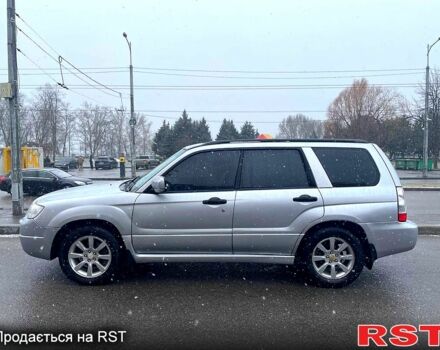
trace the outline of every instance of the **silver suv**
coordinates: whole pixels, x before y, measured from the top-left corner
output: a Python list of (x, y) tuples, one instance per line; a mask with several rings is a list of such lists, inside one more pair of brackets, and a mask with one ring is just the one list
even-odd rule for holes
[(137, 263), (154, 262), (248, 262), (295, 265), (316, 286), (339, 287), (349, 284), (358, 277), (364, 266), (371, 268), (377, 258), (410, 250), (415, 246), (418, 232), (417, 225), (408, 221), (402, 188), (398, 176), (387, 158), (377, 145), (360, 141), (336, 140), (254, 140), (250, 141), (221, 141), (189, 146), (176, 153), (146, 175), (122, 183), (97, 185), (59, 191), (40, 197), (34, 202), (21, 222), (20, 236), (23, 249), (32, 256), (47, 259), (58, 258), (62, 269), (69, 278), (84, 284), (108, 283), (119, 271), (124, 253), (128, 252)]

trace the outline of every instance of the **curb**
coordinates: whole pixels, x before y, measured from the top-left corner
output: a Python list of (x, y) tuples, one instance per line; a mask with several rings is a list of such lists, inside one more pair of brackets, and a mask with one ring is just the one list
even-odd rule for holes
[(440, 191), (440, 187), (407, 187), (403, 186), (403, 189), (406, 191)]
[[(440, 236), (440, 224), (438, 225), (418, 225), (419, 233), (419, 235), (433, 235)], [(10, 224), (8, 225), (0, 225), (0, 236), (3, 235), (15, 235), (19, 233), (19, 229), (20, 225), (18, 224)]]
[(6, 225), (0, 225), (0, 235), (14, 235), (19, 233), (19, 229), (20, 225), (18, 224), (10, 224)]

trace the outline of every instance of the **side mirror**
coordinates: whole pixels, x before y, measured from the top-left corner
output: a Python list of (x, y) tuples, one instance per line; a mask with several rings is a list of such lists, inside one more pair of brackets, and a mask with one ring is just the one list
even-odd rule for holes
[(157, 177), (153, 178), (151, 185), (154, 192), (154, 193), (159, 194), (165, 192), (166, 189), (165, 184), (165, 180), (163, 176), (155, 176)]

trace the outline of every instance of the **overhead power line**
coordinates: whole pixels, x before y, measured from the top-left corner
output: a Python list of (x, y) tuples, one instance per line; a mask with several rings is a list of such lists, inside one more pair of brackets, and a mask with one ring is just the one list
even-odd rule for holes
[[(56, 58), (46, 50), (39, 44), (20, 28), (20, 27), (16, 26), (16, 27), (19, 31), (21, 33), (27, 38), (42, 51), (50, 58), (55, 62), (61, 66), (61, 64), (57, 58)], [(96, 87), (92, 84), (80, 76), (75, 72), (73, 72), (67, 67), (65, 67), (69, 72), (77, 77), (77, 78), (85, 83), (95, 89)], [(56, 81), (57, 84), (62, 87), (66, 89), (68, 89), (66, 85), (65, 86), (64, 81), (60, 82)], [(43, 69), (38, 64), (37, 67), (41, 70), (42, 70), (45, 75), (47, 75), (47, 70)], [(34, 65), (36, 63), (32, 61)], [(54, 80), (53, 76), (51, 80)], [(113, 96), (115, 95), (111, 94), (109, 95)], [(26, 58), (30, 59), (28, 56)], [(91, 98), (89, 98), (93, 100), (95, 99)], [(104, 91), (105, 93), (110, 94), (108, 93)]]
[[(20, 28), (17, 25), (17, 29), (27, 38), (35, 45), (53, 60), (59, 65), (61, 76), (63, 80), (60, 85), (63, 87), (64, 83), (62, 67), (63, 67), (69, 72), (88, 85), (107, 94), (111, 96), (120, 98), (122, 104), (123, 104), (122, 97), (122, 93), (103, 84), (87, 74), (64, 57), (56, 50), (34, 29), (23, 19), (20, 15), (16, 14), (17, 17), (36, 35), (45, 43), (47, 47), (51, 49), (54, 53), (58, 55), (57, 59)], [(62, 64), (65, 62), (69, 65), (76, 71), (84, 76), (99, 86), (95, 86), (71, 70), (70, 68)], [(111, 94), (108, 91), (115, 93), (116, 95)]]
[[(352, 84), (287, 84), (285, 85), (135, 85), (134, 88), (138, 90), (177, 91), (221, 91), (250, 90), (299, 90), (318, 89), (318, 90), (347, 88), (352, 86)], [(372, 87), (384, 87), (407, 88), (414, 88), (421, 85), (416, 82), (411, 83), (382, 83), (368, 84)], [(70, 85), (73, 87), (80, 89), (92, 89), (96, 86), (78, 85)], [(109, 85), (115, 88), (124, 90), (130, 88), (129, 85)], [(28, 84), (23, 84), (22, 87), (27, 88), (33, 88), (38, 87), (38, 85)]]
[[(202, 114), (217, 114), (221, 113), (226, 115), (226, 118), (231, 118), (230, 114), (277, 114), (281, 113), (287, 116), (297, 113), (326, 113), (326, 110), (294, 110), (296, 109), (288, 110), (191, 110), (185, 109), (188, 114), (204, 113)], [(158, 110), (138, 109), (134, 111), (147, 117), (168, 120), (178, 120), (181, 116), (170, 116), (160, 115), (156, 113), (182, 113), (182, 110)], [(282, 120), (274, 121), (273, 119), (269, 120), (257, 120), (259, 121), (249, 120), (234, 120), (235, 123), (240, 124), (250, 121), (254, 124), (279, 124)], [(77, 108), (68, 108), (64, 111), (71, 112), (87, 112), (91, 109)], [(203, 118), (209, 123), (222, 123), (224, 119), (217, 119)], [(43, 111), (43, 108), (26, 108), (27, 111)], [(128, 110), (123, 113), (129, 114)], [(317, 120), (323, 120), (318, 118)]]
[(62, 85), (62, 84), (58, 82), (56, 78), (55, 78), (49, 73), (42, 68), (33, 60), (21, 50), (22, 49), (17, 48), (17, 51), (21, 54), (28, 60), (37, 67), (44, 72), (46, 76), (50, 79), (55, 82), (56, 85), (61, 87), (78, 95), (89, 100), (91, 100), (100, 104), (101, 104), (101, 102), (89, 96), (87, 96), (75, 90)]
[[(250, 70), (246, 71), (242, 70), (217, 70), (195, 69), (185, 69), (163, 68), (154, 68), (134, 66), (135, 69), (139, 71), (155, 71), (160, 72), (164, 71), (183, 72), (193, 72), (216, 73), (232, 73), (255, 74), (307, 74), (330, 73), (328, 74), (337, 73), (348, 73), (381, 72), (405, 72), (418, 71), (423, 72), (426, 68), (402, 68), (364, 69), (342, 70), (299, 70), (295, 71), (283, 70), (276, 71), (276, 70), (269, 71), (255, 70)], [(127, 66), (93, 66), (91, 67), (80, 67), (78, 68), (84, 71), (91, 70), (104, 70), (127, 69)], [(36, 68), (27, 67), (29, 68), (20, 68), (23, 70), (36, 70)], [(58, 70), (58, 68), (54, 68), (46, 67), (45, 70)], [(0, 68), (0, 70), (8, 70), (5, 66), (4, 68)]]
[(345, 73), (368, 72), (385, 72), (408, 71), (423, 71), (425, 68), (402, 68), (380, 69), (373, 69), (331, 70), (238, 70), (198, 69), (165, 68), (145, 67), (134, 67), (139, 70), (158, 71), (170, 71), (193, 72), (218, 73), (232, 73), (255, 74), (303, 74), (326, 73)]
[[(417, 72), (403, 72), (393, 73), (377, 74), (355, 75), (324, 76), (287, 77), (283, 77), (239, 76), (211, 75), (183, 74), (175, 73), (154, 72), (134, 70), (135, 73), (144, 74), (164, 76), (175, 76), (182, 77), (203, 78), (226, 79), (231, 79), (235, 80), (239, 79), (246, 80), (299, 80), (344, 79), (367, 78), (394, 76), (402, 76), (419, 75), (424, 73), (423, 71)], [(103, 74), (126, 73), (128, 70), (96, 70), (92, 71), (87, 71), (88, 74)], [(34, 76), (43, 75), (43, 73), (36, 72), (38, 73), (22, 73), (21, 76)], [(76, 74), (72, 72), (63, 72), (63, 75), (70, 74)], [(6, 71), (5, 73), (0, 73), (0, 75), (7, 75)], [(45, 70), (49, 71), (52, 69), (47, 69)]]
[(404, 72), (394, 73), (378, 74), (356, 75), (334, 76), (322, 76), (290, 77), (282, 76), (284, 77), (250, 76), (236, 76), (214, 75), (207, 75), (187, 74), (173, 73), (155, 72), (149, 71), (135, 70), (136, 73), (145, 74), (167, 76), (191, 77), (200, 78), (228, 79), (259, 80), (306, 80), (329, 79), (342, 79), (365, 78), (376, 77), (395, 76), (399, 76), (418, 75), (423, 74), (423, 71), (413, 72)]
[[(115, 70), (91, 71), (87, 71), (88, 74), (104, 74), (123, 73), (127, 73), (128, 69), (126, 70)], [(44, 73), (40, 72), (35, 72), (31, 73), (22, 73), (19, 75), (24, 76), (38, 76), (45, 75)], [(64, 75), (76, 74), (73, 72), (68, 72), (70, 71), (66, 72), (63, 72), (63, 76)], [(45, 69), (46, 71), (50, 72), (54, 69)], [(7, 75), (8, 73), (4, 72), (6, 73), (0, 73), (0, 75)], [(55, 68), (56, 72), (59, 72), (59, 68)], [(25, 68), (21, 69), (22, 70)]]
[[(156, 118), (166, 120), (177, 120), (180, 118), (178, 117), (170, 117), (161, 115), (151, 114), (142, 114), (144, 115), (151, 118)], [(268, 120), (260, 121), (252, 120), (251, 122), (254, 124), (279, 124), (281, 121)], [(214, 120), (212, 119), (204, 119), (209, 123), (223, 123), (223, 119)], [(242, 124), (250, 120), (234, 120), (234, 123), (238, 124)]]
[[(284, 114), (295, 113), (319, 113), (328, 112), (325, 110), (297, 110), (291, 109), (293, 110), (186, 110), (187, 114), (192, 114), (196, 113), (201, 114), (239, 114), (243, 113), (248, 114), (259, 114), (280, 113)], [(140, 109), (136, 109), (135, 112), (138, 113), (146, 112), (153, 113), (182, 113), (183, 110), (160, 110)], [(70, 108), (65, 110), (74, 112), (75, 111), (87, 111), (90, 109), (76, 108)], [(40, 111), (45, 109), (39, 108), (28, 108), (28, 110)], [(129, 113), (129, 111), (126, 112)]]

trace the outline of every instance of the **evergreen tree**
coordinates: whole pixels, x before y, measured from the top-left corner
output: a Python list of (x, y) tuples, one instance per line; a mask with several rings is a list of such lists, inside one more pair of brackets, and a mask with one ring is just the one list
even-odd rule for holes
[(173, 127), (173, 151), (175, 152), (186, 146), (194, 143), (194, 124), (187, 114), (186, 110), (184, 110), (181, 117), (176, 121)]
[(258, 136), (258, 132), (250, 122), (246, 121), (241, 128), (240, 133), (240, 138), (243, 139), (254, 139)]
[(210, 130), (205, 118), (202, 118), (202, 120), (194, 122), (194, 141), (195, 143), (199, 143), (208, 142), (212, 140)]
[(216, 140), (236, 140), (240, 138), (240, 135), (235, 126), (232, 120), (228, 120), (224, 119), (217, 136)]
[(157, 132), (154, 138), (152, 148), (155, 153), (161, 156), (166, 157), (170, 156), (173, 152), (174, 148), (173, 147), (173, 133), (169, 123), (164, 120), (162, 125)]

